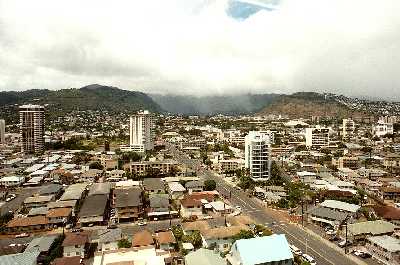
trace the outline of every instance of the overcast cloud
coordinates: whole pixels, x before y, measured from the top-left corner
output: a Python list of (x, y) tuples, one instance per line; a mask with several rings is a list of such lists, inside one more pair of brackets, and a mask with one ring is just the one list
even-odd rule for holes
[(57, 89), (82, 86), (93, 83), (117, 86), (122, 88), (154, 93), (219, 94), (271, 92), (324, 91), (359, 96), (394, 98), (400, 96), (400, 0), (282, 0), (274, 11), (261, 10), (245, 19), (232, 18), (227, 12), (228, 2), (224, 0), (144, 0), (140, 1), (62, 0), (0, 0), (0, 91), (39, 88)]

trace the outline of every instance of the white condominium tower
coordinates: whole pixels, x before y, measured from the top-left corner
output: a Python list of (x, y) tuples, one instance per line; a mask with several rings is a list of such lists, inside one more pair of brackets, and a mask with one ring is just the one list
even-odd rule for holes
[(130, 146), (132, 151), (141, 152), (148, 150), (152, 150), (154, 147), (154, 120), (153, 116), (149, 111), (145, 110), (146, 111), (140, 111), (136, 114), (130, 117)]
[(245, 138), (245, 167), (249, 169), (251, 176), (254, 180), (258, 180), (269, 179), (270, 175), (271, 162), (270, 153), (272, 134), (268, 132), (250, 131), (248, 135)]
[(305, 139), (306, 137), (306, 147), (311, 148), (318, 148), (325, 147), (329, 146), (330, 141), (329, 134), (329, 128), (321, 127), (317, 125), (315, 128), (306, 128)]
[(0, 144), (3, 143), (5, 143), (5, 120), (1, 119), (0, 120)]
[(348, 139), (352, 137), (354, 135), (355, 127), (355, 122), (351, 119), (343, 119), (343, 137), (344, 139)]
[(22, 144), (21, 148), (23, 153), (40, 153), (44, 151), (44, 107), (39, 105), (30, 105), (23, 105), (19, 107), (20, 121), (20, 131)]

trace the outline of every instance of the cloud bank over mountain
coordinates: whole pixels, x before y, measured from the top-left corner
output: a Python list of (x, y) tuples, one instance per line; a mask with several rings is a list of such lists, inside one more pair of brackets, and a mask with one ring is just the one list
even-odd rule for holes
[[(165, 93), (201, 95), (251, 93), (290, 93), (296, 91), (324, 91), (348, 95), (392, 98), (400, 96), (398, 72), (400, 65), (400, 0), (371, 1), (367, 0), (291, 0), (269, 1), (197, 0), (146, 1), (64, 0), (55, 1), (49, 0), (28, 1), (18, 0), (0, 0), (0, 91), (39, 88), (57, 89), (69, 87), (80, 87), (93, 82), (154, 93)], [(265, 5), (275, 7), (269, 9)]]

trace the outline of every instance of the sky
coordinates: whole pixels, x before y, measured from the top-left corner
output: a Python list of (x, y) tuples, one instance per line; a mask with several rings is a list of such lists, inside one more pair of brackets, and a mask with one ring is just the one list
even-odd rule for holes
[(59, 89), (84, 86), (95, 83), (152, 93), (199, 95), (258, 93), (291, 93), (299, 91), (329, 92), (351, 96), (392, 99), (400, 98), (400, 1), (396, 0), (263, 0), (242, 1), (226, 0), (132, 0), (128, 1), (116, 0), (0, 0), (0, 91), (36, 89)]

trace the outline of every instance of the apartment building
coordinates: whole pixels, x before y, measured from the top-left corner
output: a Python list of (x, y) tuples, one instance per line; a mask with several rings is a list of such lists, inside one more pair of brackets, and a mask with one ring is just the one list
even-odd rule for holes
[(165, 160), (161, 161), (148, 161), (134, 162), (128, 163), (124, 165), (124, 170), (127, 170), (131, 172), (131, 173), (135, 173), (139, 175), (144, 175), (151, 172), (156, 172), (159, 174), (165, 174), (169, 173), (172, 169), (172, 168), (177, 166), (176, 162), (172, 160)]
[(306, 147), (311, 148), (318, 148), (325, 147), (329, 146), (329, 140), (330, 142), (329, 133), (329, 128), (326, 128), (318, 126), (314, 128), (306, 128), (306, 132), (305, 136), (306, 140)]
[(148, 150), (152, 150), (154, 147), (154, 120), (153, 116), (149, 111), (145, 110), (146, 111), (140, 111), (134, 115), (130, 116), (130, 146), (135, 146), (142, 147), (144, 151)]
[(389, 134), (393, 134), (394, 132), (393, 123), (389, 123), (382, 120), (379, 120), (372, 128), (372, 132), (374, 136), (380, 137)]
[(44, 144), (44, 107), (39, 105), (23, 105), (19, 107), (20, 123), (20, 131), (22, 142), (21, 151), (25, 153), (39, 153), (43, 152)]
[(248, 135), (245, 138), (245, 168), (249, 169), (251, 177), (256, 180), (268, 179), (270, 175), (271, 161), (270, 153), (271, 143), (271, 134), (266, 133), (257, 131), (250, 131)]
[(342, 129), (342, 133), (343, 139), (347, 139), (351, 138), (354, 134), (355, 130), (355, 122), (351, 119), (343, 119)]
[(1, 119), (0, 120), (0, 144), (5, 143), (5, 120)]

